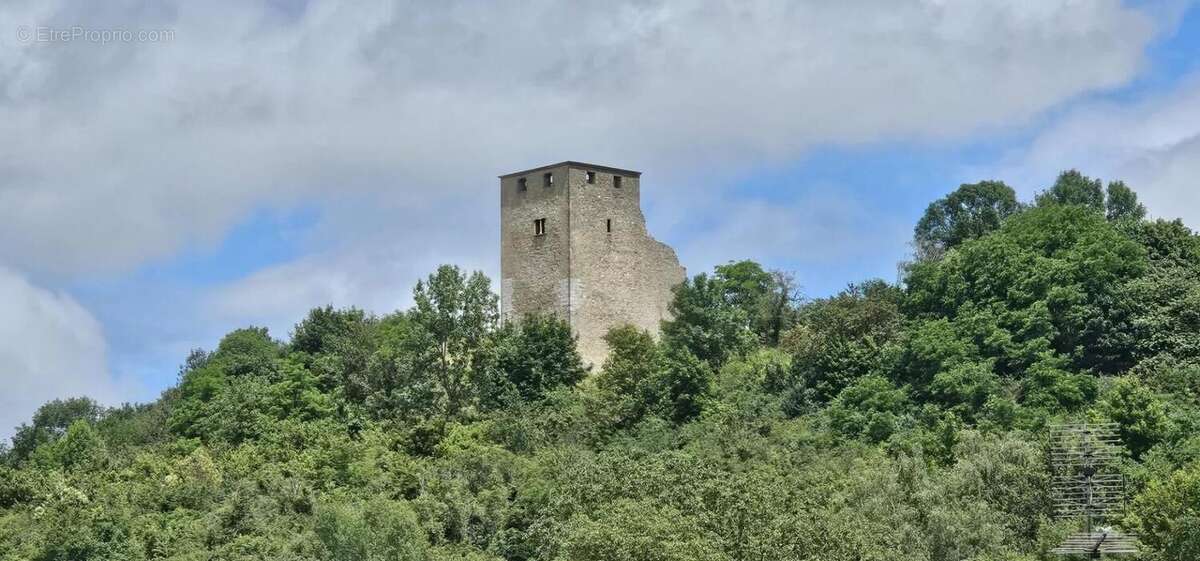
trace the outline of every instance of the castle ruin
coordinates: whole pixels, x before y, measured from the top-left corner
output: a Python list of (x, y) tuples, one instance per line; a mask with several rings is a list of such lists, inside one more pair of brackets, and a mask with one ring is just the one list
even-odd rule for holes
[(503, 321), (517, 320), (529, 313), (554, 313), (566, 320), (578, 337), (578, 348), (585, 362), (599, 369), (608, 353), (604, 337), (610, 328), (628, 323), (657, 335), (661, 321), (669, 318), (668, 305), (672, 296), (671, 289), (685, 279), (686, 273), (671, 248), (649, 236), (640, 204), (640, 172), (569, 161), (500, 176), (501, 198), (501, 313)]

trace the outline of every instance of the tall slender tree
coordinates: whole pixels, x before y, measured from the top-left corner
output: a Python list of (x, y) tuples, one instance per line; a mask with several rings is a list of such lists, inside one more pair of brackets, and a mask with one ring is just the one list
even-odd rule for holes
[(440, 409), (447, 418), (457, 417), (471, 402), (471, 380), (477, 369), (483, 366), (482, 351), (487, 338), (494, 328), (498, 319), (497, 296), (490, 290), (490, 280), (481, 272), (477, 271), (468, 275), (456, 266), (442, 265), (426, 279), (418, 282), (414, 289), (414, 308), (410, 311), (411, 331), (407, 340), (412, 347), (414, 363), (417, 373), (429, 376), (439, 391), (441, 400)]

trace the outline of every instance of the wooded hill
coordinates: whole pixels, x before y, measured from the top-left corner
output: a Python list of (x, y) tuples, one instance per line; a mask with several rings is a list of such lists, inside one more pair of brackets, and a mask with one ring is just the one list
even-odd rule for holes
[(1064, 420), (1118, 423), (1130, 501), (1119, 526), (1142, 537), (1145, 560), (1200, 560), (1200, 238), (1178, 221), (1148, 220), (1133, 191), (1118, 181), (1106, 186), (1071, 170), (1029, 204), (1001, 182), (967, 184), (931, 205), (915, 229), (915, 255), (898, 286), (877, 279), (856, 283), (831, 298), (803, 299), (791, 277), (747, 261), (731, 262), (681, 284), (660, 339), (627, 327), (609, 333), (611, 357), (596, 373), (583, 370), (568, 327), (554, 318), (530, 317), (516, 325), (497, 325), (497, 299), (484, 275), (444, 265), (414, 288), (414, 307), (378, 318), (354, 309), (315, 308), (283, 342), (254, 327), (231, 331), (212, 352), (195, 350), (183, 363), (178, 384), (153, 403), (104, 409), (85, 397), (47, 403), (0, 455), (0, 559), (7, 560), (559, 560), (563, 561), (928, 560), (1039, 560), (1079, 524), (1051, 519), (1045, 427)]

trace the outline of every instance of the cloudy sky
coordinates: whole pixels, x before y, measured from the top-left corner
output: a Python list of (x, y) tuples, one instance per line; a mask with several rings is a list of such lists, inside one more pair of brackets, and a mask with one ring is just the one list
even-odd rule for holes
[(443, 0), (436, 2), (5, 0), (0, 10), (0, 436), (48, 399), (86, 393), (109, 403), (151, 399), (176, 381), (177, 368), (191, 347), (212, 348), (222, 333), (243, 325), (266, 325), (281, 339), (308, 308), (329, 303), (383, 313), (408, 305), (413, 281), (444, 261), (494, 274), (498, 268), (497, 174), (571, 158), (641, 170), (649, 226), (695, 273), (730, 259), (751, 258), (795, 272), (810, 296), (829, 295), (849, 282), (875, 276), (894, 280), (913, 225), (927, 203), (965, 182), (998, 177), (1029, 197), (1069, 167), (1134, 185), (1155, 215), (1200, 220), (1200, 41), (1200, 10), (1185, 2), (872, 0), (842, 2), (634, 0), (511, 3)]

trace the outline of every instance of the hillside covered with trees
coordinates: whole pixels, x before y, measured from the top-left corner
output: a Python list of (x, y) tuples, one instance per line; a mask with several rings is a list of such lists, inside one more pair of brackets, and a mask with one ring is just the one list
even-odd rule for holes
[(527, 317), (517, 325), (501, 325), (489, 278), (445, 265), (414, 287), (414, 307), (378, 318), (355, 309), (314, 308), (283, 341), (254, 326), (230, 332), (212, 351), (194, 351), (181, 366), (178, 384), (152, 403), (105, 408), (84, 397), (46, 403), (0, 452), (0, 560), (527, 560), (572, 561), (926, 560), (1039, 561), (1078, 523), (1051, 518), (1045, 429), (1052, 423), (1084, 420), (1119, 424), (1129, 501), (1121, 527), (1140, 536), (1145, 561), (1200, 560), (1200, 238), (1179, 221), (1150, 220), (1131, 189), (1069, 171), (1029, 203), (1000, 181), (968, 184), (930, 205), (915, 229), (914, 254), (899, 284), (866, 279), (829, 298), (803, 299), (793, 277), (748, 261), (730, 262), (680, 285), (660, 338), (626, 327), (609, 332), (610, 360), (590, 374), (582, 365), (568, 326), (553, 317)]

